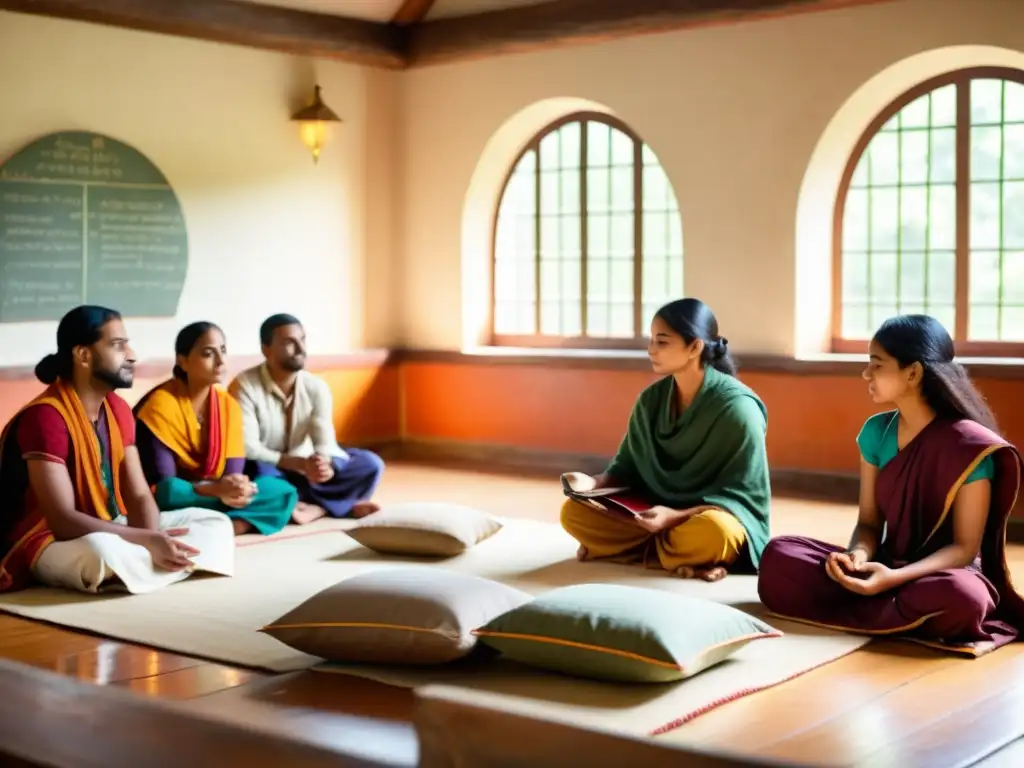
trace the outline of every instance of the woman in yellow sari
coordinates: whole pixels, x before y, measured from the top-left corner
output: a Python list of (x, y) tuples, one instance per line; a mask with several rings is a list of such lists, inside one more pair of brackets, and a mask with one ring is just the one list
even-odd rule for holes
[(185, 327), (178, 335), (175, 345), (176, 359), (172, 378), (147, 393), (136, 406), (137, 442), (142, 465), (160, 511), (199, 507), (223, 511), (232, 521), (236, 535), (253, 531), (266, 535), (277, 532), (287, 524), (297, 503), (297, 490), (284, 479), (268, 477), (251, 480), (242, 473), (245, 459), (241, 408), (221, 385), (226, 371), (226, 344), (222, 330), (210, 322), (197, 322)]

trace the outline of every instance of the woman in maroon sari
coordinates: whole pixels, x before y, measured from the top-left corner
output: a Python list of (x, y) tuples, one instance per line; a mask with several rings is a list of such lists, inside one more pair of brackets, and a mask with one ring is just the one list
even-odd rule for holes
[(863, 375), (874, 403), (895, 406), (895, 410), (873, 416), (865, 424), (857, 440), (861, 451), (860, 515), (847, 550), (809, 538), (786, 536), (771, 540), (762, 554), (758, 584), (760, 599), (773, 614), (801, 622), (862, 634), (899, 635), (937, 647), (976, 656), (1017, 639), (1024, 626), (1024, 599), (1014, 590), (1005, 559), (1005, 528), (1020, 485), (1022, 461), (1016, 449), (997, 434), (993, 415), (954, 357), (953, 340), (938, 321), (926, 315), (904, 315), (885, 321), (870, 344), (870, 362)]

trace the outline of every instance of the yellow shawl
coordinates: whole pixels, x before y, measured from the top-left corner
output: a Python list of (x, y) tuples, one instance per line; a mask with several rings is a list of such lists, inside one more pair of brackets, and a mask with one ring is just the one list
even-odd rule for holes
[(211, 387), (206, 409), (206, 438), (204, 446), (203, 427), (197, 418), (184, 383), (173, 378), (150, 391), (136, 406), (136, 418), (145, 424), (157, 439), (175, 454), (179, 466), (203, 479), (218, 479), (223, 475), (227, 459), (244, 456), (244, 439), (240, 405), (222, 388), (217, 386)]

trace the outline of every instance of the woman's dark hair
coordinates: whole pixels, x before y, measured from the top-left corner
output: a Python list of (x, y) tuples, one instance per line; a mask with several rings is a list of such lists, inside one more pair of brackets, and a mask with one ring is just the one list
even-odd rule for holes
[(910, 314), (893, 317), (884, 321), (874, 335), (874, 339), (903, 369), (918, 361), (923, 367), (921, 394), (937, 416), (950, 419), (966, 418), (998, 432), (996, 420), (984, 399), (974, 386), (964, 368), (954, 360), (955, 346), (948, 332), (936, 318), (922, 314)]
[(697, 338), (705, 343), (700, 359), (703, 366), (710, 366), (723, 373), (734, 376), (736, 372), (736, 365), (728, 349), (728, 340), (719, 335), (718, 322), (712, 311), (700, 300), (692, 298), (686, 298), (673, 301), (663, 306), (655, 314), (690, 346)]
[(55, 383), (58, 378), (68, 382), (72, 381), (73, 361), (73, 349), (79, 346), (91, 346), (101, 338), (103, 328), (109, 321), (122, 319), (117, 311), (104, 307), (92, 305), (81, 305), (67, 312), (60, 321), (57, 330), (57, 351), (43, 357), (35, 367), (35, 375), (43, 383), (49, 385)]
[[(186, 326), (177, 335), (175, 343), (175, 355), (185, 357), (191, 353), (200, 339), (210, 330), (217, 330), (223, 334), (222, 330), (216, 324), (206, 321), (199, 321)], [(173, 376), (183, 382), (187, 382), (187, 374), (176, 362), (172, 370)]]

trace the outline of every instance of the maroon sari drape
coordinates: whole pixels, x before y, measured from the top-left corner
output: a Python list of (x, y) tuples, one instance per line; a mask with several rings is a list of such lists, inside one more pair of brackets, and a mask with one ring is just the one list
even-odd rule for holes
[(1024, 627), (1024, 599), (1015, 591), (1005, 558), (1005, 530), (1021, 484), (1022, 460), (1016, 448), (974, 421), (933, 420), (878, 473), (876, 500), (885, 521), (885, 534), (874, 559), (894, 568), (920, 560), (953, 543), (953, 502), (964, 482), (985, 457), (991, 456), (995, 466), (989, 514), (979, 556), (970, 567), (936, 572), (879, 595), (863, 596), (852, 593), (832, 580), (824, 570), (828, 554), (844, 549), (809, 538), (785, 536), (773, 539), (763, 553), (759, 576), (759, 595), (766, 608), (781, 617), (856, 633), (905, 636), (926, 644), (977, 656), (1017, 639)]

